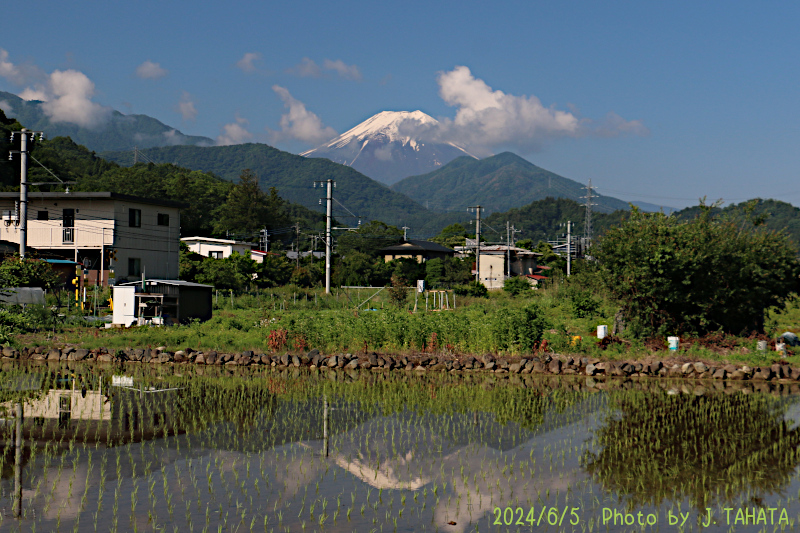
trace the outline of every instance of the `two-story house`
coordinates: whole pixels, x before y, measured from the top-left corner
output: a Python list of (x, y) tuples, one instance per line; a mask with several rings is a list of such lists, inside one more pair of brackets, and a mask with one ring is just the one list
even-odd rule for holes
[[(166, 279), (177, 279), (179, 275), (180, 210), (184, 204), (163, 200), (143, 198), (108, 192), (31, 192), (28, 196), (27, 223), (27, 246), (80, 263), (88, 270), (88, 283), (105, 285), (124, 280), (140, 280), (144, 274), (147, 278)], [(18, 193), (0, 193), (0, 240), (19, 243)]]

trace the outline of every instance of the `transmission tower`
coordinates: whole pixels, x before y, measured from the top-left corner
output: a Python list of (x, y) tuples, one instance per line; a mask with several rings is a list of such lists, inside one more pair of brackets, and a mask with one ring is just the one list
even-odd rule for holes
[(592, 202), (593, 196), (593, 189), (591, 179), (589, 179), (586, 187), (582, 187), (587, 191), (585, 196), (580, 197), (586, 201), (583, 205), (585, 208), (585, 220), (584, 235), (587, 244), (591, 242), (592, 238), (592, 206), (598, 205)]

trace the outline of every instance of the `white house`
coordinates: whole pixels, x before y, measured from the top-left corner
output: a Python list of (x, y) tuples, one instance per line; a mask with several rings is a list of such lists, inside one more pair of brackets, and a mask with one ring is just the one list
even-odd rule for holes
[[(108, 192), (31, 192), (28, 196), (27, 223), (27, 246), (81, 263), (88, 272), (88, 284), (99, 283), (105, 285), (121, 280), (139, 280), (143, 276), (164, 279), (177, 279), (179, 275), (180, 210), (185, 204), (163, 200), (149, 199)], [(0, 239), (16, 243), (20, 242), (18, 206), (19, 193), (5, 192), (0, 194)]]
[(257, 244), (226, 239), (222, 239), (205, 237), (186, 237), (181, 239), (182, 242), (186, 243), (190, 251), (194, 252), (206, 257), (221, 259), (229, 257), (233, 252), (237, 252), (241, 255), (258, 260), (254, 257), (251, 257), (251, 252)]
[[(538, 269), (536, 258), (543, 254), (517, 247), (504, 245), (488, 245), (482, 244), (480, 248), (480, 272), (478, 278), (488, 289), (502, 289), (510, 267), (511, 277), (518, 276), (525, 276), (532, 280)], [(455, 247), (464, 256), (468, 255), (474, 258), (474, 246)], [(471, 273), (476, 274), (474, 266)]]

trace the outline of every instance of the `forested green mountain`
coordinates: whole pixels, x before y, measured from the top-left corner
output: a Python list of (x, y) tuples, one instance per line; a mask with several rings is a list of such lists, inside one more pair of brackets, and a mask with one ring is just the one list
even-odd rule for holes
[(46, 137), (68, 136), (77, 143), (97, 152), (116, 150), (131, 150), (136, 146), (143, 148), (181, 144), (186, 145), (212, 145), (215, 141), (206, 137), (186, 135), (150, 116), (137, 114), (125, 115), (117, 111), (109, 110), (108, 121), (92, 129), (65, 122), (53, 123), (41, 109), (41, 102), (24, 100), (13, 94), (0, 91), (0, 101), (4, 101), (13, 111), (8, 114), (16, 117), (26, 128), (45, 132)]
[[(522, 232), (515, 235), (517, 240), (531, 239), (534, 246), (540, 241), (545, 241), (561, 237), (566, 233), (565, 223), (570, 220), (573, 225), (572, 234), (578, 237), (584, 236), (585, 222), (585, 208), (573, 200), (551, 197), (533, 202), (523, 207), (494, 213), (484, 219), (482, 234), (487, 241), (505, 241), (506, 229), (506, 220)], [(800, 249), (800, 209), (782, 201), (757, 199), (737, 204), (733, 204), (723, 208), (712, 208), (713, 216), (728, 216), (740, 221), (745, 226), (757, 222), (774, 231), (784, 231), (792, 242)], [(629, 215), (629, 211), (618, 210), (611, 213), (592, 213), (593, 237), (601, 237), (605, 230), (618, 224)], [(672, 216), (684, 219), (690, 219), (700, 215), (701, 209), (698, 205), (673, 212)]]
[[(483, 237), (488, 241), (506, 241), (506, 221), (522, 232), (516, 234), (516, 240), (532, 239), (534, 246), (539, 242), (558, 238), (566, 233), (566, 222), (572, 222), (572, 234), (578, 237), (584, 236), (585, 220), (585, 207), (571, 199), (548, 197), (533, 202), (523, 207), (511, 209), (504, 212), (497, 212), (486, 217), (482, 230)], [(617, 210), (610, 213), (593, 213), (592, 219), (593, 235), (596, 237), (600, 235), (609, 227), (618, 224), (629, 212), (625, 210)]]
[[(406, 178), (393, 185), (392, 189), (403, 194), (435, 210), (441, 211), (465, 209), (469, 206), (482, 205), (488, 213), (519, 207), (549, 197), (561, 197), (579, 201), (586, 193), (584, 185), (541, 168), (510, 152), (500, 154), (480, 160), (468, 157), (460, 157), (430, 173)], [(627, 203), (612, 197), (598, 196), (593, 200), (597, 205), (596, 210), (603, 212), (629, 208)]]
[[(435, 233), (452, 220), (461, 220), (467, 216), (466, 210), (456, 215), (437, 215), (404, 195), (396, 192), (349, 167), (320, 158), (307, 158), (282, 151), (264, 144), (250, 143), (230, 146), (201, 147), (195, 146), (176, 146), (150, 149), (142, 151), (140, 156), (158, 163), (168, 163), (205, 172), (209, 172), (228, 180), (235, 180), (244, 169), (251, 169), (258, 177), (263, 190), (275, 186), (286, 200), (314, 209), (321, 209), (319, 200), (325, 197), (325, 191), (312, 186), (315, 181), (331, 179), (336, 181), (334, 215), (344, 223), (354, 227), (360, 220), (378, 220), (394, 225), (410, 225), (416, 234)], [(113, 152), (101, 154), (104, 158), (124, 165), (132, 163), (132, 154), (128, 152)]]

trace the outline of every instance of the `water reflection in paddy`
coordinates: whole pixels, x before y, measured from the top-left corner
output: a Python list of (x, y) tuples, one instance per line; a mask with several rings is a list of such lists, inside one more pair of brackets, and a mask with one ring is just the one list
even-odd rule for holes
[[(22, 519), (12, 518), (14, 490), (12, 420), (2, 428), (6, 450), (0, 494), (1, 530), (18, 531), (438, 531), (628, 531), (643, 529), (636, 522), (656, 521), (647, 530), (676, 531), (684, 516), (683, 530), (752, 531), (798, 528), (797, 446), (800, 441), (798, 402), (794, 396), (739, 390), (701, 390), (686, 383), (669, 386), (663, 382), (593, 383), (582, 380), (510, 380), (485, 377), (320, 374), (267, 372), (240, 376), (178, 375), (146, 369), (123, 369), (133, 381), (114, 387), (111, 377), (83, 368), (26, 367), (27, 373), (42, 377), (39, 391), (21, 393), (6, 385), (2, 398), (8, 408), (25, 394)], [(709, 507), (717, 523), (702, 529)], [(3, 370), (7, 385), (17, 370)]]

